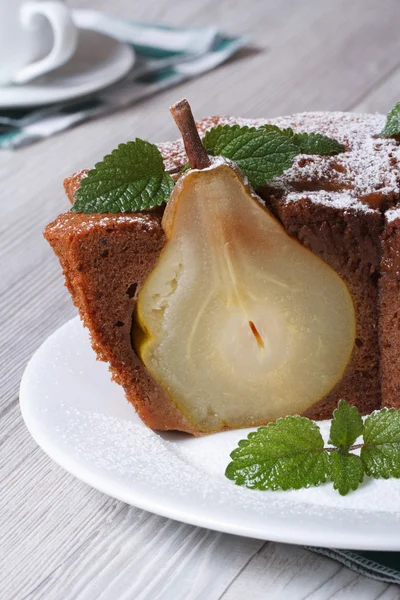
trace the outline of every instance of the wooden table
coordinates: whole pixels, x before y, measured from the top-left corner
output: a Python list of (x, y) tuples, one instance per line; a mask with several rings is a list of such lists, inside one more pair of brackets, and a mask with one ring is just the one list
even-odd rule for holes
[(239, 57), (211, 73), (162, 93), (130, 109), (82, 126), (25, 149), (0, 153), (1, 216), (0, 221), (1, 272), (0, 291), (1, 297), (0, 494), (0, 599), (5, 600), (112, 600), (263, 599), (391, 599), (400, 598), (400, 588), (366, 579), (329, 560), (297, 547), (237, 537), (197, 528), (155, 516), (100, 494), (61, 470), (38, 448), (26, 430), (19, 411), (18, 385), (27, 360), (48, 335), (76, 313), (65, 287), (57, 260), (40, 235), (46, 223), (69, 206), (62, 190), (62, 178), (76, 170), (95, 163), (120, 142), (138, 136), (156, 142), (176, 137), (176, 131), (167, 107), (184, 95), (189, 98), (197, 118), (212, 114), (229, 114), (252, 117), (271, 116), (305, 110), (387, 111), (400, 97), (400, 3), (396, 0), (256, 0), (184, 1), (74, 0), (74, 7), (91, 7), (128, 18), (184, 25), (216, 25), (227, 32), (248, 34), (250, 46)]

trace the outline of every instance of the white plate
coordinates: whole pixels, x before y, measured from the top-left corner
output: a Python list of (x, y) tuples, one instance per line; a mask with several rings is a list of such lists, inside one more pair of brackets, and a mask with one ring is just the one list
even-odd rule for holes
[[(21, 384), (20, 401), (24, 420), (34, 439), (51, 458), (75, 476), (97, 489), (125, 502), (166, 517), (220, 531), (257, 538), (291, 543), (355, 549), (400, 550), (400, 480), (367, 481), (356, 491), (343, 498), (328, 484), (312, 489), (288, 492), (260, 492), (237, 487), (223, 475), (230, 453), (240, 439), (248, 435), (248, 430), (232, 431), (197, 439), (181, 434), (156, 434), (144, 426), (124, 397), (122, 389), (111, 381), (106, 364), (97, 362), (86, 332), (77, 317), (61, 327), (37, 351), (26, 368)], [(328, 434), (329, 421), (322, 424), (323, 433)]]
[(94, 92), (111, 84), (123, 77), (132, 68), (135, 58), (133, 49), (129, 46), (102, 33), (91, 30), (92, 19), (89, 11), (74, 10), (73, 18), (79, 29), (78, 47), (76, 53), (66, 64), (47, 74), (24, 85), (13, 85), (0, 87), (0, 108), (34, 106), (68, 100)]

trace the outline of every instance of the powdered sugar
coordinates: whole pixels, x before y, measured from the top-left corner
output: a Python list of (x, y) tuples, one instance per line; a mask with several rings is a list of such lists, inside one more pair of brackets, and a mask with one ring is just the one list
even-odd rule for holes
[(134, 214), (118, 214), (110, 216), (102, 216), (100, 220), (94, 221), (85, 221), (81, 223), (87, 230), (94, 226), (107, 227), (111, 225), (116, 225), (122, 223), (136, 223), (140, 222), (141, 224), (146, 225), (148, 220), (147, 218), (140, 215)]
[[(198, 502), (205, 501), (222, 505), (228, 502), (236, 506), (242, 512), (257, 513), (261, 519), (275, 506), (294, 514), (308, 509), (317, 512), (332, 509), (353, 510), (368, 512), (377, 508), (385, 512), (398, 513), (400, 504), (400, 482), (366, 480), (357, 491), (344, 498), (339, 496), (330, 483), (317, 487), (287, 492), (268, 492), (252, 491), (236, 486), (223, 475), (230, 460), (229, 456), (239, 440), (245, 438), (250, 430), (228, 432), (197, 439), (178, 434), (156, 434), (141, 424), (92, 411), (71, 409), (65, 423), (59, 431), (62, 437), (61, 442), (75, 449), (76, 456), (95, 470), (103, 470), (111, 474), (115, 479), (124, 481), (125, 486), (146, 487), (150, 496), (168, 488), (177, 498), (189, 495), (195, 490)], [(329, 436), (330, 421), (319, 423), (326, 441)]]
[[(91, 348), (88, 334), (77, 317), (65, 325), (49, 338), (30, 361), (21, 384), (21, 410), (29, 429), (45, 451), (69, 471), (98, 489), (124, 501), (154, 512), (180, 520), (237, 534), (296, 543), (341, 547), (397, 549), (400, 532), (400, 480), (366, 480), (357, 491), (343, 498), (328, 483), (319, 487), (287, 492), (258, 492), (236, 486), (224, 476), (230, 453), (249, 430), (230, 431), (197, 439), (178, 433), (157, 434), (142, 424), (124, 397), (122, 389), (111, 381), (106, 364), (97, 361)], [(322, 422), (321, 427), (325, 440), (328, 436), (329, 422)]]
[(303, 193), (299, 192), (290, 192), (285, 196), (284, 201), (288, 203), (291, 202), (295, 202), (305, 198), (309, 199), (313, 203), (332, 207), (345, 212), (352, 210), (360, 211), (366, 213), (374, 213), (375, 211), (368, 206), (359, 201), (350, 194), (345, 192), (344, 193), (336, 192), (328, 192), (321, 190), (319, 191)]
[(113, 228), (122, 223), (140, 225), (140, 228), (151, 231), (154, 227), (154, 217), (137, 213), (127, 213), (105, 214), (98, 213), (88, 214), (69, 212), (59, 216), (58, 219), (48, 226), (48, 231), (54, 231), (61, 230), (63, 233), (68, 231), (75, 232), (78, 227), (81, 232), (90, 230), (94, 228)]
[[(228, 165), (234, 168), (235, 168), (235, 164), (230, 160), (222, 156), (220, 156), (214, 157), (210, 156), (210, 166), (200, 170), (202, 171), (206, 171), (211, 170), (222, 165)], [(192, 171), (199, 171), (199, 169), (192, 169)]]
[[(293, 166), (282, 175), (270, 182), (271, 186), (279, 189), (288, 194), (301, 191), (301, 196), (291, 195), (291, 201), (302, 198), (306, 195), (314, 202), (323, 203), (333, 202), (336, 207), (363, 211), (363, 206), (373, 197), (373, 206), (379, 207), (384, 201), (400, 193), (400, 148), (395, 140), (378, 137), (385, 124), (385, 117), (381, 115), (358, 114), (335, 112), (317, 112), (313, 113), (303, 113), (272, 119), (244, 119), (233, 117), (213, 117), (204, 119), (197, 124), (202, 136), (211, 127), (225, 124), (258, 127), (268, 123), (277, 125), (282, 128), (290, 127), (296, 132), (320, 133), (336, 139), (345, 146), (345, 152), (334, 156), (322, 156), (298, 155), (294, 160)], [(187, 159), (181, 141), (159, 145), (166, 162), (166, 168), (173, 168), (186, 163)], [(339, 191), (343, 196), (338, 196)]]
[(317, 156), (307, 157), (303, 155), (297, 156), (292, 167), (278, 180), (282, 186), (290, 189), (295, 181), (320, 182), (335, 186), (336, 188), (348, 190), (349, 195), (358, 198), (374, 193), (378, 193), (383, 196), (399, 191), (400, 172), (399, 167), (400, 152), (397, 143), (391, 139), (376, 137), (383, 128), (385, 119), (382, 115), (361, 115), (346, 113), (305, 113), (292, 117), (280, 118), (273, 122), (282, 127), (292, 127), (297, 131), (305, 131), (324, 134), (335, 138), (345, 146), (346, 151), (336, 156)]
[[(225, 469), (230, 460), (230, 454), (240, 440), (246, 437), (250, 430), (237, 430), (196, 438), (174, 432), (162, 434), (153, 432), (142, 423), (124, 397), (122, 389), (111, 381), (106, 364), (98, 362), (90, 346), (89, 335), (77, 317), (61, 329), (46, 342), (47, 350), (41, 352), (33, 365), (37, 392), (37, 402), (45, 407), (46, 415), (41, 414), (42, 422), (49, 423), (49, 434), (60, 448), (67, 448), (69, 455), (90, 470), (113, 482), (110, 492), (118, 495), (130, 492), (145, 495), (151, 509), (152, 498), (157, 498), (161, 504), (170, 497), (184, 513), (185, 497), (198, 506), (205, 505), (212, 512), (214, 506), (230, 507), (242, 515), (255, 515), (257, 519), (267, 518), (274, 509), (286, 515), (300, 515), (308, 510), (329, 520), (329, 511), (338, 514), (380, 511), (400, 514), (400, 480), (380, 481), (366, 479), (357, 491), (342, 499), (329, 483), (320, 487), (288, 492), (260, 492), (238, 487), (224, 477)], [(328, 441), (330, 421), (319, 422), (324, 439)]]
[(390, 223), (394, 221), (399, 218), (400, 218), (400, 208), (395, 208), (397, 209), (392, 209), (386, 212), (385, 215), (387, 222)]

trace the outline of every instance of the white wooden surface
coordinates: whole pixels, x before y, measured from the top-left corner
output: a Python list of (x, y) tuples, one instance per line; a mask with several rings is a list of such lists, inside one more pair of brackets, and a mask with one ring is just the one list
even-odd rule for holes
[(128, 0), (71, 0), (72, 6), (99, 9), (128, 18), (186, 25), (216, 25), (228, 32), (248, 33), (251, 49), (214, 72), (163, 93), (128, 110), (85, 125), (18, 152), (0, 154), (0, 185), (1, 193), (0, 240), (1, 265), (0, 404), (0, 600), (144, 600), (223, 599), (334, 599), (391, 600), (400, 598), (400, 587), (374, 582), (352, 572), (334, 562), (296, 547), (230, 536), (170, 521), (123, 504), (87, 487), (54, 465), (36, 446), (23, 425), (18, 406), (18, 384), (26, 362), (38, 345), (56, 328), (76, 313), (62, 282), (59, 265), (41, 236), (45, 224), (68, 206), (62, 192), (62, 178), (79, 168), (90, 166), (119, 142), (138, 135), (155, 142), (177, 137), (167, 106), (184, 95), (190, 100), (198, 118), (214, 113), (256, 117), (305, 110), (388, 110), (400, 97), (400, 3), (396, 0), (215, 0), (148, 0), (139, 3)]

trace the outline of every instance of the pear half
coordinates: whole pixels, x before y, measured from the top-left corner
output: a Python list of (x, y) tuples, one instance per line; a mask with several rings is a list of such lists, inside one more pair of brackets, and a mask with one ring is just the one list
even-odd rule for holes
[(215, 160), (208, 169), (188, 171), (178, 182), (165, 212), (163, 224), (168, 240), (154, 269), (146, 281), (139, 295), (136, 312), (137, 327), (134, 342), (141, 359), (151, 374), (168, 392), (173, 402), (188, 420), (201, 431), (206, 432), (257, 425), (291, 414), (301, 414), (327, 394), (341, 378), (351, 355), (355, 339), (355, 317), (352, 299), (344, 282), (329, 266), (288, 235), (281, 225), (252, 192), (239, 173), (228, 161)]

